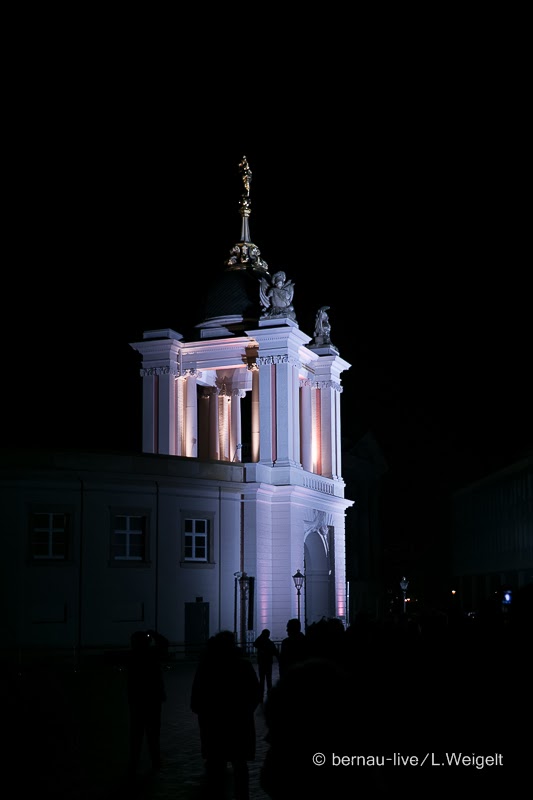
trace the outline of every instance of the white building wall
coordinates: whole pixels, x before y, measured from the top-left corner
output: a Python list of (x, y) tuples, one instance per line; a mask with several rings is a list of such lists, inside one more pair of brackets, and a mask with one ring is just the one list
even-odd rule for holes
[(234, 595), (235, 573), (240, 571), (241, 502), (240, 493), (223, 486), (221, 490), (220, 541), (220, 549), (218, 558), (220, 566), (220, 594), (218, 599), (220, 610), (220, 614), (216, 622), (217, 626), (213, 631), (234, 629)]
[(335, 595), (336, 609), (335, 614), (346, 623), (347, 619), (346, 596), (346, 547), (345, 524), (345, 509), (341, 509), (332, 514), (332, 523), (334, 528), (335, 566)]
[[(113, 484), (93, 478), (84, 481), (82, 555), (81, 570), (82, 614), (80, 624), (81, 641), (85, 647), (108, 648), (119, 646), (128, 646), (131, 633), (140, 628), (152, 628), (156, 626), (155, 586), (157, 499), (156, 485), (152, 482), (128, 482), (123, 478), (121, 483)], [(114, 564), (111, 560), (110, 544), (113, 513), (146, 514), (149, 519), (149, 548), (151, 564)]]
[[(304, 572), (304, 539), (310, 517), (321, 509), (335, 528), (335, 574), (338, 616), (342, 616), (344, 592), (344, 512), (351, 502), (324, 491), (334, 486), (323, 480), (318, 489), (286, 484), (279, 486), (263, 482), (231, 481), (231, 476), (246, 478), (246, 465), (189, 464), (188, 460), (169, 457), (94, 457), (79, 455), (46, 476), (30, 469), (10, 481), (0, 475), (6, 520), (11, 520), (8, 539), (16, 555), (17, 570), (8, 572), (3, 583), (5, 597), (16, 599), (7, 604), (3, 624), (15, 646), (51, 646), (70, 649), (128, 647), (130, 634), (140, 628), (157, 628), (176, 644), (185, 642), (185, 603), (209, 602), (209, 633), (235, 627), (235, 573), (243, 570), (255, 579), (253, 630), (270, 627), (274, 638), (283, 638), (288, 618), (297, 615), (297, 597), (292, 578), (297, 568)], [(71, 558), (63, 564), (34, 564), (28, 560), (28, 515), (31, 509), (57, 510), (72, 512), (73, 522)], [(112, 522), (115, 513), (147, 515), (149, 522), (149, 562), (123, 565), (112, 562), (110, 549)], [(182, 558), (182, 516), (210, 518), (214, 557), (209, 564), (184, 565)], [(305, 618), (305, 588), (301, 600), (301, 618)], [(271, 467), (266, 474), (279, 476), (281, 471)], [(177, 470), (187, 474), (186, 478), (169, 474)], [(296, 474), (303, 484), (305, 477), (299, 469)], [(241, 552), (241, 533), (245, 548)]]
[[(80, 482), (71, 478), (65, 483), (57, 483), (50, 479), (42, 483), (33, 481), (3, 498), (6, 502), (2, 508), (12, 508), (11, 518), (14, 524), (13, 528), (6, 528), (13, 536), (8, 537), (16, 546), (16, 558), (11, 562), (3, 558), (3, 563), (10, 568), (2, 580), (5, 596), (15, 601), (13, 619), (8, 622), (9, 639), (19, 646), (40, 648), (46, 646), (74, 649), (77, 643), (77, 629), (79, 610), (79, 534), (81, 519)], [(30, 511), (39, 511), (44, 508), (54, 512), (68, 508), (73, 515), (72, 559), (66, 564), (62, 563), (51, 564), (29, 563), (28, 515)], [(2, 607), (4, 620), (8, 605)], [(9, 565), (16, 564), (14, 571)]]
[(270, 511), (270, 499), (272, 492), (271, 487), (261, 486), (257, 491), (255, 507), (251, 512), (255, 515), (256, 523), (255, 527), (256, 539), (256, 626), (258, 632), (266, 627), (273, 631), (273, 575), (272, 571), (273, 557), (272, 519)]
[(289, 500), (289, 494), (286, 487), (280, 488), (276, 487), (273, 493), (270, 508), (271, 522), (272, 556), (271, 568), (272, 572), (272, 623), (271, 632), (272, 638), (277, 639), (286, 635), (285, 630), (288, 617), (294, 616), (295, 605), (293, 601), (294, 589), (292, 578), (291, 566), (293, 558), (291, 535), (291, 508)]

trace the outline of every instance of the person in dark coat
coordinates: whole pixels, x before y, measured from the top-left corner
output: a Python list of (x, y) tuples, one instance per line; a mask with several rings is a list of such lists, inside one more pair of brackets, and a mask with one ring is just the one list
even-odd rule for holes
[(146, 739), (153, 770), (158, 770), (160, 766), (160, 740), (162, 705), (166, 698), (161, 659), (161, 642), (166, 642), (165, 637), (160, 637), (153, 631), (137, 631), (131, 635), (131, 652), (128, 664), (127, 689), (130, 719), (130, 774), (135, 775), (140, 763), (143, 740)]
[(288, 619), (286, 628), (287, 636), (282, 640), (280, 648), (279, 665), (279, 673), (281, 678), (291, 666), (305, 660), (308, 655), (307, 639), (305, 635), (301, 630), (301, 624), (299, 619), (295, 618)]
[(270, 630), (265, 628), (256, 639), (254, 643), (257, 653), (257, 662), (259, 675), (261, 704), (264, 698), (265, 685), (268, 693), (272, 687), (272, 672), (274, 659), (279, 660), (279, 652), (277, 647), (270, 637)]
[[(369, 746), (367, 739), (370, 727), (372, 754), (383, 752), (375, 742), (372, 729), (379, 728), (380, 718), (365, 712), (366, 706), (355, 677), (333, 660), (311, 656), (293, 663), (275, 685), (267, 698), (264, 708), (268, 747), (260, 772), (260, 787), (271, 800), (290, 800), (316, 798), (370, 798), (395, 797), (397, 787), (388, 787), (376, 767), (345, 767), (334, 765), (333, 756), (366, 753)], [(400, 774), (396, 769), (395, 777)]]
[(210, 799), (223, 797), (227, 778), (226, 771), (228, 762), (232, 763), (234, 796), (238, 800), (249, 800), (249, 777), (248, 762), (255, 759), (256, 743), (256, 734), (254, 713), (260, 701), (259, 681), (253, 665), (236, 644), (234, 634), (229, 631), (222, 631), (209, 639), (205, 652), (200, 660), (193, 679), (190, 708), (198, 717), (202, 755), (206, 763), (207, 785)]

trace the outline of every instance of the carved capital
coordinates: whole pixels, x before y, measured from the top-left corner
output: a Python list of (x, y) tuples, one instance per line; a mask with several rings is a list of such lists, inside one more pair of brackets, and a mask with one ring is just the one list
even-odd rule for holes
[(140, 375), (142, 378), (147, 377), (171, 375), (174, 377), (180, 377), (181, 373), (176, 367), (164, 366), (162, 367), (156, 367), (144, 368), (140, 370)]
[(300, 388), (309, 388), (313, 389), (324, 390), (331, 389), (342, 394), (343, 388), (339, 383), (332, 380), (319, 381), (315, 380), (306, 379), (302, 379), (300, 382)]
[(289, 356), (286, 354), (281, 354), (279, 355), (271, 355), (257, 358), (256, 363), (260, 366), (265, 366), (276, 365), (285, 363), (289, 363)]

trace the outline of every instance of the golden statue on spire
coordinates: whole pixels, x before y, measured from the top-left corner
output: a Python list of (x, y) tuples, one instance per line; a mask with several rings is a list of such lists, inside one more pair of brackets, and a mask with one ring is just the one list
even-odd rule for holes
[(250, 188), (252, 177), (252, 172), (249, 166), (245, 155), (242, 159), (239, 165), (239, 169), (242, 176), (245, 190), (248, 197), (250, 194)]

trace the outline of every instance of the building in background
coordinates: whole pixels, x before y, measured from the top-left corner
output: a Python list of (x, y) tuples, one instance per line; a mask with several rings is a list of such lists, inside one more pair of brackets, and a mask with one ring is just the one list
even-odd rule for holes
[(347, 440), (343, 442), (343, 475), (349, 492), (355, 499), (355, 505), (346, 521), (346, 568), (348, 591), (348, 610), (350, 623), (360, 614), (379, 620), (386, 613), (384, 585), (384, 549), (382, 525), (382, 478), (386, 474), (388, 467), (381, 449), (371, 431), (367, 432), (354, 442)]
[(456, 492), (452, 499), (452, 524), (453, 586), (458, 604), (462, 610), (468, 613), (488, 609), (500, 611), (510, 604), (514, 592), (533, 582), (533, 456), (530, 454), (502, 469)]

